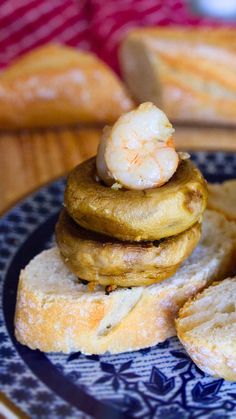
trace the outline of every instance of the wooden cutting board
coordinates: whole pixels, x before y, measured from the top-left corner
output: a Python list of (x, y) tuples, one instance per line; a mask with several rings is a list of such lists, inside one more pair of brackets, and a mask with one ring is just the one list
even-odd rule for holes
[[(0, 213), (4, 212), (21, 198), (42, 185), (54, 179), (67, 173), (72, 167), (96, 153), (97, 146), (100, 136), (101, 130), (97, 128), (75, 128), (71, 129), (65, 128), (63, 129), (56, 129), (40, 130), (33, 132), (9, 133), (4, 133), (0, 134)], [(178, 149), (187, 150), (219, 150), (236, 151), (236, 129), (212, 128), (176, 127), (175, 140)]]

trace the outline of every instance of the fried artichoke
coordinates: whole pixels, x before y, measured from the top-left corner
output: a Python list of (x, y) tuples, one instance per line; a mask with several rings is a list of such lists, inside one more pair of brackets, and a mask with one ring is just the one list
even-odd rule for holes
[(192, 227), (177, 235), (159, 241), (134, 243), (128, 242), (121, 242), (118, 240), (86, 230), (74, 222), (68, 215), (64, 209), (60, 215), (56, 228), (56, 239), (62, 256), (68, 268), (81, 279), (89, 281), (94, 281), (104, 286), (111, 285), (115, 285), (123, 287), (148, 285), (162, 281), (175, 273), (180, 264), (189, 256), (200, 239), (201, 227), (199, 223), (195, 223)]
[(86, 229), (113, 237), (125, 241), (153, 241), (179, 234), (188, 229), (200, 220), (207, 203), (207, 187), (204, 179), (200, 172), (190, 160), (183, 160), (172, 178), (164, 185), (155, 189), (139, 190), (114, 189), (104, 185), (97, 180), (95, 158), (91, 158), (78, 166), (69, 174), (65, 194), (65, 207), (70, 215), (78, 224)]

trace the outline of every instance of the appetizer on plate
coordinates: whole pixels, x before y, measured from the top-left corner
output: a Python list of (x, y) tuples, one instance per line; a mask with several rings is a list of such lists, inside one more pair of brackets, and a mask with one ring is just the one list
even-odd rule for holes
[(175, 319), (181, 306), (191, 297), (208, 285), (216, 278), (221, 279), (230, 274), (235, 264), (234, 258), (236, 230), (235, 224), (217, 212), (208, 210), (204, 213), (207, 201), (207, 185), (199, 170), (193, 164), (186, 153), (177, 153), (172, 137), (173, 129), (165, 114), (151, 103), (144, 103), (134, 110), (120, 117), (114, 125), (104, 129), (97, 156), (77, 166), (68, 176), (64, 204), (56, 228), (57, 246), (36, 256), (20, 274), (15, 319), (15, 333), (18, 340), (33, 349), (66, 353), (78, 351), (88, 354), (117, 353), (135, 350), (154, 345), (175, 334)]

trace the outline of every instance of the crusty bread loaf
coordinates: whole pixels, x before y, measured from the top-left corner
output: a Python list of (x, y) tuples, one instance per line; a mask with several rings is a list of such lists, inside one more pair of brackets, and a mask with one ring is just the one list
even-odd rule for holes
[(236, 179), (232, 179), (224, 182), (220, 184), (208, 184), (209, 193), (208, 202), (208, 208), (218, 211), (223, 214), (230, 220), (236, 221)]
[(177, 333), (179, 338), (192, 359), (202, 370), (211, 375), (223, 378), (229, 380), (236, 381), (236, 277), (226, 279), (218, 284), (214, 284), (199, 294), (194, 299), (187, 302), (180, 311), (178, 319), (176, 321)]
[(140, 102), (151, 101), (165, 111), (171, 121), (225, 124), (236, 125), (236, 57), (235, 53), (236, 35), (235, 29), (211, 28), (182, 28), (172, 27), (170, 28), (150, 28), (136, 29), (130, 32), (123, 42), (120, 52), (120, 63), (123, 76), (134, 96)]
[(16, 129), (80, 123), (96, 123), (113, 122), (123, 113), (131, 109), (133, 104), (121, 82), (108, 66), (92, 54), (64, 46), (50, 44), (32, 51), (20, 58), (0, 75), (0, 129)]
[(15, 332), (17, 340), (33, 349), (37, 348), (43, 351), (68, 353), (79, 350), (87, 354), (101, 354), (106, 352), (117, 353), (135, 350), (154, 345), (175, 334), (174, 320), (180, 307), (191, 297), (215, 279), (220, 279), (231, 273), (236, 262), (234, 258), (236, 230), (235, 224), (228, 221), (222, 215), (212, 211), (206, 211), (203, 223), (203, 233), (200, 243), (190, 257), (182, 266), (176, 274), (162, 283), (145, 287), (135, 287), (131, 289), (118, 289), (107, 296), (103, 287), (98, 288), (93, 292), (89, 292), (87, 286), (81, 284), (76, 276), (71, 273), (62, 261), (57, 248), (45, 251), (35, 257), (21, 273), (18, 290), (15, 318)]

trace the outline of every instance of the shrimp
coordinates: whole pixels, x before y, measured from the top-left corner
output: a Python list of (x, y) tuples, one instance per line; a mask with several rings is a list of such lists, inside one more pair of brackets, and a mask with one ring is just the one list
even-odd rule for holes
[(117, 183), (128, 189), (134, 189), (141, 190), (158, 187), (167, 182), (174, 175), (179, 163), (179, 156), (175, 149), (171, 136), (174, 131), (171, 124), (164, 113), (149, 101), (140, 105), (137, 109), (122, 115), (112, 127), (105, 127), (98, 150), (96, 163), (98, 175), (108, 186)]

